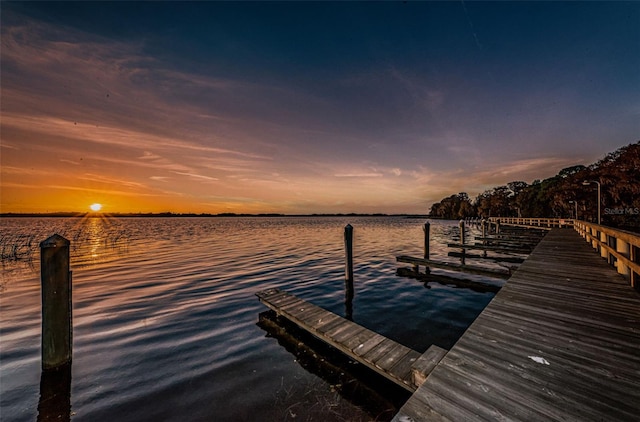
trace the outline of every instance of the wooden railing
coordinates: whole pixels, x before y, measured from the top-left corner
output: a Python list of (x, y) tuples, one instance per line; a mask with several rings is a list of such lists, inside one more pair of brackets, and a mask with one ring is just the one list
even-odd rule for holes
[(548, 228), (557, 227), (569, 227), (573, 226), (573, 219), (547, 218), (531, 218), (509, 217), (490, 217), (489, 220), (493, 223), (499, 222), (501, 224), (523, 226), (544, 227)]
[(609, 264), (617, 268), (617, 271), (628, 279), (633, 287), (640, 290), (640, 234), (619, 230), (604, 226), (579, 220), (574, 220), (574, 229), (588, 242), (592, 245)]
[(562, 227), (573, 227), (608, 263), (616, 268), (618, 272), (626, 278), (635, 289), (640, 290), (640, 234), (612, 228), (580, 220), (551, 218), (528, 218), (506, 217), (491, 217), (487, 219), (493, 224), (498, 224), (545, 228)]

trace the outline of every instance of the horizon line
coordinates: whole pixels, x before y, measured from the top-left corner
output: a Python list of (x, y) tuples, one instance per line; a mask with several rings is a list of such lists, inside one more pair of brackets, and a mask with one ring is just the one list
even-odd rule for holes
[(197, 217), (311, 217), (354, 216), (391, 217), (398, 216), (431, 218), (430, 214), (410, 213), (358, 213), (354, 212), (350, 213), (311, 213), (295, 214), (273, 213), (186, 213), (164, 212), (111, 212), (107, 213), (101, 212), (80, 212), (65, 211), (61, 212), (23, 212), (19, 213), (15, 212), (4, 213), (0, 213), (0, 217), (98, 217)]

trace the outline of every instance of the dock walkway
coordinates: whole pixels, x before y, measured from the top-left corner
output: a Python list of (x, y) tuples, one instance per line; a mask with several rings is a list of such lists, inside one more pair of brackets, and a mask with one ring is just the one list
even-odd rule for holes
[(573, 229), (556, 229), (551, 230), (455, 345), (429, 374), (425, 381), (400, 410), (393, 421), (441, 421), (502, 420), (525, 421), (558, 420), (585, 421), (640, 421), (640, 296), (625, 279), (609, 267)]

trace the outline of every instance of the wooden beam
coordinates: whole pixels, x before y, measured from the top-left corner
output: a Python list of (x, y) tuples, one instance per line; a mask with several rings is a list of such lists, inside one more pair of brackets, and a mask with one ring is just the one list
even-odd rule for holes
[(503, 278), (507, 278), (511, 276), (511, 271), (508, 269), (492, 269), (475, 266), (458, 264), (456, 263), (443, 262), (406, 256), (397, 256), (396, 258), (397, 262), (409, 263), (417, 266), (422, 265), (427, 267), (431, 267), (461, 272), (465, 272), (473, 274), (484, 275)]

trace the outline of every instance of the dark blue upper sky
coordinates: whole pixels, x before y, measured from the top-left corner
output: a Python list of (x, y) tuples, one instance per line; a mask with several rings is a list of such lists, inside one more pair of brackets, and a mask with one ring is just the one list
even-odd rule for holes
[[(124, 131), (185, 138), (194, 145), (227, 151), (246, 157), (255, 153), (262, 161), (248, 165), (263, 172), (251, 177), (238, 167), (219, 165), (220, 157), (209, 157), (215, 165), (180, 160), (187, 173), (214, 180), (259, 180), (264, 193), (264, 179), (277, 199), (257, 198), (254, 185), (237, 186), (233, 202), (280, 210), (371, 210), (381, 208), (413, 211), (438, 198), (464, 189), (473, 195), (496, 184), (551, 176), (564, 166), (592, 163), (608, 152), (640, 139), (640, 2), (410, 2), (160, 2), (2, 3), (3, 45), (3, 112), (19, 116), (34, 115), (76, 120), (89, 114), (88, 121)], [(293, 180), (309, 180), (295, 192), (305, 192), (317, 183), (340, 186), (334, 189), (335, 208), (326, 205), (333, 195), (302, 201), (289, 191)], [(360, 185), (366, 192), (381, 186), (377, 194), (353, 200), (354, 193), (341, 194), (346, 176), (351, 186)], [(73, 102), (54, 89), (55, 85), (73, 86)], [(224, 193), (206, 202), (231, 202), (229, 191)], [(45, 51), (40, 62), (20, 56)], [(174, 181), (175, 175), (153, 175), (154, 180)], [(110, 101), (98, 101), (94, 89), (109, 95)], [(166, 151), (149, 151), (144, 150), (163, 157)]]

